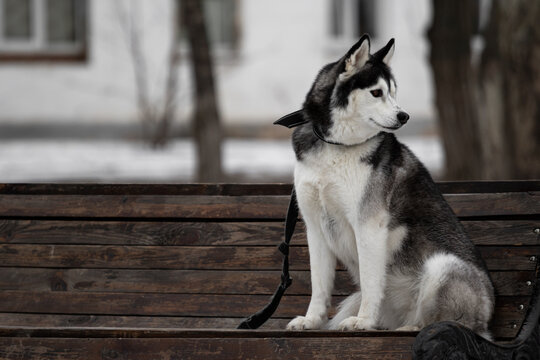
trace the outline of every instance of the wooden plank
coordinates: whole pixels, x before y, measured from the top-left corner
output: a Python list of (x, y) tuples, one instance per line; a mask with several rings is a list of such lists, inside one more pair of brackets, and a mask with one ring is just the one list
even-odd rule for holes
[[(183, 317), (161, 316), (121, 316), (99, 315), (80, 315), (46, 314), (4, 313), (0, 313), (0, 327), (9, 327), (52, 328), (56, 327), (60, 328), (75, 327), (100, 328), (161, 328), (184, 329), (235, 329), (242, 320), (242, 318), (220, 317)], [(260, 329), (284, 329), (291, 318), (271, 318)]]
[(519, 192), (540, 191), (540, 181), (536, 180), (490, 181), (479, 181), (449, 181), (437, 182), (439, 190), (443, 193), (490, 193), (513, 192)]
[(148, 338), (138, 339), (122, 338), (118, 339), (96, 338), (83, 339), (71, 338), (0, 338), (0, 358), (13, 359), (77, 359), (94, 360), (120, 359), (139, 360), (170, 358), (187, 360), (192, 359), (269, 359), (274, 358), (301, 359), (327, 359), (331, 358), (348, 359), (411, 359), (411, 348), (415, 337), (405, 335), (389, 337), (365, 337), (359, 336), (328, 338), (329, 337), (289, 338), (178, 338), (156, 339)]
[(15, 337), (56, 338), (62, 337), (77, 338), (171, 338), (179, 339), (186, 338), (266, 338), (338, 338), (342, 336), (359, 338), (372, 337), (400, 337), (413, 336), (417, 335), (418, 331), (363, 330), (345, 332), (329, 330), (299, 331), (289, 331), (281, 329), (275, 330), (250, 330), (248, 331), (236, 329), (185, 329), (163, 328), (144, 328), (140, 327), (128, 328), (104, 328), (86, 327), (44, 328), (38, 329), (30, 327), (15, 326), (0, 328), (0, 337)]
[[(67, 314), (106, 315), (185, 316), (208, 316), (241, 317), (247, 316), (263, 307), (269, 301), (269, 296), (265, 295), (199, 295), (195, 296), (188, 294), (164, 294), (102, 293), (2, 291), (0, 295), (0, 312), (44, 313), (49, 314), (58, 313)], [(280, 306), (276, 313), (276, 317), (290, 317), (305, 313), (309, 297), (305, 296), (285, 296), (282, 301)], [(336, 302), (341, 298), (335, 297)]]
[[(247, 245), (258, 245), (276, 246), (282, 241), (284, 230), (284, 222), (157, 222), (139, 221), (68, 221), (46, 220), (0, 220), (0, 243), (23, 244), (70, 244), (93, 245), (158, 245), (163, 246), (186, 245), (196, 246)], [(305, 230), (303, 222), (299, 222), (293, 241), (294, 245), (306, 245)]]
[[(51, 314), (119, 315), (168, 316), (245, 317), (261, 309), (269, 300), (269, 295), (212, 295), (202, 294), (195, 296), (190, 294), (120, 293), (42, 292), (12, 291), (1, 291), (0, 296), (0, 312), (36, 313)], [(276, 318), (297, 316), (306, 312), (310, 297), (289, 295), (284, 297), (275, 315)], [(517, 309), (521, 303), (526, 308), (530, 297), (498, 297), (496, 307), (497, 317), (500, 312), (510, 314), (512, 318), (521, 319), (525, 313)], [(345, 297), (333, 296), (333, 302), (336, 306)]]
[[(84, 183), (74, 184), (11, 184), (0, 184), (0, 194), (36, 194), (41, 195), (45, 194), (116, 195), (223, 195), (233, 196), (246, 195), (290, 195), (292, 184), (278, 184), (274, 183), (268, 184), (93, 184)], [(438, 182), (437, 184), (441, 192), (446, 193), (525, 192), (540, 190), (540, 180), (524, 180), (518, 181), (466, 181)]]
[[(285, 217), (289, 196), (205, 196), (193, 195), (189, 196), (147, 195), (12, 195), (0, 194), (0, 216), (21, 217), (132, 218), (172, 218), (251, 219), (281, 219)], [(527, 193), (451, 194), (444, 196), (457, 215), (463, 217), (515, 215), (540, 215), (540, 192), (529, 192)]]
[(285, 218), (288, 201), (288, 196), (191, 196), (143, 195), (90, 195), (86, 196), (72, 195), (0, 195), (0, 216), (76, 217), (119, 218), (201, 218), (224, 219), (232, 218), (251, 219), (281, 219)]
[[(0, 265), (6, 266), (48, 267), (71, 268), (77, 267), (94, 268), (167, 269), (205, 269), (242, 270), (246, 269), (273, 270), (281, 269), (282, 254), (274, 247), (194, 247), (124, 246), (81, 246), (59, 245), (0, 245)], [(309, 264), (307, 248), (291, 248), (291, 258), (295, 260), (291, 270), (308, 270)]]
[(524, 220), (502, 221), (485, 220), (483, 221), (461, 221), (467, 233), (476, 245), (510, 245), (514, 246), (533, 245), (540, 245), (540, 235), (535, 233), (535, 229), (540, 229), (540, 220)]
[(535, 215), (540, 214), (540, 192), (505, 193), (460, 194), (446, 194), (445, 198), (452, 208), (455, 213), (460, 217), (492, 216), (511, 215)]
[(0, 194), (27, 195), (152, 195), (183, 196), (198, 195), (211, 196), (280, 195), (290, 195), (292, 188), (292, 184), (281, 184), (277, 183), (265, 184), (149, 184), (95, 184), (0, 184)]
[(489, 326), (490, 330), (495, 337), (507, 337), (511, 338), (515, 336), (521, 327), (525, 316), (530, 304), (530, 298), (518, 297), (497, 297), (496, 300), (494, 316)]
[[(64, 268), (104, 268), (113, 269), (118, 268), (141, 269), (171, 269), (186, 270), (195, 269), (218, 270), (281, 270), (282, 254), (274, 247), (259, 247), (255, 246), (239, 247), (230, 246), (210, 247), (170, 246), (166, 247), (156, 246), (128, 246), (52, 245), (35, 245), (1, 244), (0, 249), (0, 267), (41, 267)], [(523, 247), (493, 247), (489, 246), (478, 248), (490, 271), (505, 270), (511, 271), (534, 270), (536, 261), (531, 261), (531, 257), (540, 255), (540, 247), (531, 246)], [(292, 247), (290, 256), (291, 270), (309, 270), (309, 256), (307, 247)]]
[[(0, 272), (0, 290), (51, 291), (102, 292), (140, 292), (198, 294), (252, 294), (269, 295), (273, 294), (280, 281), (281, 271), (229, 271), (185, 270), (132, 270), (76, 269), (7, 268), (2, 268)], [(310, 278), (310, 271), (294, 271), (290, 273), (293, 278), (293, 284), (286, 292), (290, 295), (311, 295)], [(355, 291), (355, 287), (349, 279), (349, 275), (343, 271), (339, 271), (336, 276), (336, 288), (333, 295), (347, 295)], [(507, 279), (509, 283), (514, 279)]]
[[(53, 328), (79, 327), (96, 328), (131, 328), (136, 327), (145, 328), (198, 329), (235, 329), (243, 318), (217, 317), (182, 317), (160, 316), (122, 316), (100, 315), (80, 315), (46, 314), (0, 313), (0, 328), (4, 327)], [(519, 301), (505, 305), (506, 311), (500, 311), (490, 327), (491, 331), (496, 338), (513, 338), (517, 333), (523, 317), (519, 309)], [(275, 330), (284, 329), (291, 318), (272, 318), (259, 329), (263, 330)]]
[(490, 273), (495, 289), (496, 296), (521, 296), (523, 295), (528, 296), (532, 295), (534, 285), (536, 281), (535, 272), (533, 271), (522, 271), (518, 272), (510, 271), (496, 271)]
[[(280, 280), (281, 271), (224, 271), (202, 270), (127, 270), (105, 269), (54, 269), (32, 268), (0, 268), (0, 290), (49, 291), (104, 292), (176, 293), (189, 294), (240, 294), (269, 295), (273, 293)], [(535, 282), (535, 271), (504, 271), (491, 273), (497, 294), (504, 296), (530, 296)], [(287, 291), (287, 295), (311, 295), (310, 275), (309, 271), (292, 271), (293, 284)], [(356, 290), (347, 272), (339, 270), (336, 274), (335, 288), (332, 295), (348, 295)]]
[(540, 251), (540, 247), (507, 247), (487, 246), (478, 248), (481, 256), (484, 260), (487, 266), (490, 271), (497, 270), (513, 271), (520, 270), (534, 270), (536, 265), (536, 258), (538, 258)]
[[(167, 246), (182, 245), (201, 246), (254, 245), (275, 246), (283, 240), (284, 222), (185, 222), (111, 221), (94, 221), (22, 220), (0, 220), (0, 243), (21, 244), (70, 244), (93, 245), (154, 245)], [(540, 226), (540, 220), (522, 220), (498, 221), (463, 221), (462, 223), (472, 240), (478, 245), (540, 245), (540, 236), (533, 231)], [(292, 242), (294, 246), (307, 244), (304, 223), (298, 222)]]

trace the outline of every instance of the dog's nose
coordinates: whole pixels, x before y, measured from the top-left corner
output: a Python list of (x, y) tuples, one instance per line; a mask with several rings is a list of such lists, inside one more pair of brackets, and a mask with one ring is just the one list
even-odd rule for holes
[(408, 119), (409, 119), (409, 115), (406, 113), (402, 111), (401, 111), (397, 114), (397, 118), (399, 122), (403, 125), (403, 124), (407, 123)]

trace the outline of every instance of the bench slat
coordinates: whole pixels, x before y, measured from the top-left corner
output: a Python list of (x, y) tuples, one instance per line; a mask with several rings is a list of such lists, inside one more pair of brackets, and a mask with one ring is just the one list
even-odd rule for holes
[[(232, 246), (214, 247), (190, 247), (132, 246), (128, 247), (116, 246), (60, 245), (32, 245), (2, 244), (0, 248), (0, 266), (9, 267), (19, 266), (26, 267), (81, 268), (105, 268), (112, 269), (119, 268), (142, 269), (185, 269), (228, 270), (281, 270), (282, 254), (273, 247), (259, 247), (255, 246), (237, 247)], [(534, 270), (535, 264), (531, 257), (540, 255), (540, 246), (507, 247), (487, 246), (479, 248), (481, 254), (490, 270)], [(292, 247), (290, 256), (291, 270), (309, 270), (309, 256), (307, 247)]]
[[(58, 184), (54, 183), (46, 184), (33, 183), (29, 184), (9, 184), (0, 184), (0, 194), (47, 194), (114, 195), (141, 195), (145, 194), (162, 195), (226, 195), (230, 196), (247, 195), (289, 195), (292, 188), (291, 183), (224, 184), (226, 183), (216, 184), (106, 184), (82, 183)], [(442, 193), (484, 193), (519, 192), (538, 191), (540, 184), (540, 180), (514, 180), (510, 181), (446, 181), (436, 183)]]
[[(83, 221), (29, 220), (0, 220), (0, 243), (67, 244), (96, 245), (158, 245), (163, 246), (186, 245), (196, 246), (245, 245), (261, 245), (274, 246), (278, 244), (283, 236), (284, 228), (284, 222), (180, 222), (116, 221)], [(294, 239), (294, 245), (306, 245), (304, 224), (299, 221)]]
[(540, 192), (503, 193), (464, 194), (445, 194), (444, 197), (458, 216), (463, 217), (486, 216), (517, 215), (534, 215), (540, 213)]
[[(230, 219), (284, 219), (290, 196), (201, 196), (135, 195), (18, 195), (0, 194), (0, 216), (37, 217), (81, 217), (114, 218), (195, 218)], [(464, 217), (512, 215), (531, 215), (540, 213), (540, 192), (522, 193), (449, 194), (444, 196), (457, 215)]]
[[(147, 328), (222, 329), (235, 329), (243, 318), (221, 317), (195, 317), (151, 316), (123, 316), (101, 315), (89, 315), (41, 314), (9, 313), (0, 313), (0, 325), (6, 327), (21, 327), (19, 326), (38, 328), (57, 327), (61, 328), (70, 327), (92, 327), (96, 328), (111, 327), (122, 327), (129, 328), (138, 327)], [(494, 335), (498, 338), (512, 338), (516, 335), (518, 328), (521, 324), (521, 319), (517, 319), (514, 313), (506, 311), (500, 314), (493, 322), (490, 327)], [(262, 326), (261, 330), (269, 329), (274, 330), (283, 329), (292, 318), (271, 318)], [(508, 308), (520, 305), (515, 303), (506, 304)]]
[(272, 342), (264, 338), (249, 338), (247, 332), (244, 338), (179, 338), (171, 339), (153, 338), (133, 339), (126, 338), (118, 339), (95, 338), (87, 339), (65, 338), (58, 339), (44, 338), (0, 338), (0, 358), (35, 359), (79, 359), (89, 360), (117, 359), (144, 360), (160, 358), (197, 359), (239, 359), (248, 358), (253, 359), (286, 358), (320, 358), (321, 354), (326, 358), (353, 359), (411, 359), (411, 349), (414, 336), (372, 337), (358, 337), (346, 336), (333, 338), (323, 337), (301, 338), (273, 338)]
[(61, 217), (136, 218), (201, 218), (224, 219), (285, 219), (287, 205), (289, 200), (289, 196), (199, 196), (133, 195), (90, 195), (86, 196), (72, 195), (0, 195), (0, 216), (32, 216)]
[[(33, 195), (166, 195), (171, 196), (186, 195), (190, 196), (203, 195), (239, 196), (244, 195), (290, 195), (293, 184), (287, 183), (223, 184), (210, 183), (206, 184), (127, 184), (63, 183), (59, 184), (53, 183), (44, 184), (36, 183), (19, 184), (15, 183), (0, 184), (0, 194)], [(527, 191), (540, 187), (533, 181), (524, 181), (516, 188), (517, 181), (505, 183), (497, 181), (493, 185), (497, 186), (498, 192)], [(475, 192), (471, 186), (461, 182), (458, 187), (460, 192)], [(455, 192), (451, 190), (455, 183), (439, 183), (446, 191)], [(472, 184), (473, 188), (478, 184)], [(472, 191), (467, 191), (469, 187)]]
[[(224, 271), (202, 270), (141, 270), (77, 269), (11, 268), (0, 268), (0, 290), (49, 291), (106, 292), (170, 293), (197, 294), (251, 294), (268, 295), (273, 294), (280, 278), (281, 271)], [(536, 279), (534, 271), (500, 271), (491, 273), (497, 295), (508, 296), (531, 296), (533, 286), (526, 285), (528, 280), (533, 285)], [(292, 271), (293, 284), (287, 291), (287, 295), (311, 295), (310, 275), (309, 271)], [(336, 287), (332, 295), (348, 295), (355, 291), (356, 287), (352, 283), (347, 272), (339, 270), (336, 274)]]
[[(268, 295), (216, 295), (200, 294), (196, 296), (189, 294), (122, 293), (50, 292), (4, 291), (0, 294), (0, 312), (43, 313), (83, 314), (92, 315), (98, 314), (105, 315), (132, 315), (191, 316), (244, 317), (258, 310), (268, 302)], [(297, 295), (283, 297), (282, 302), (275, 315), (277, 317), (290, 317), (305, 313), (310, 297)], [(498, 296), (495, 312), (514, 314), (516, 319), (522, 317), (530, 297), (510, 297)], [(336, 295), (332, 300), (335, 306), (345, 297)], [(523, 310), (518, 309), (519, 304), (525, 305)]]
[[(0, 220), (0, 243), (23, 244), (27, 243), (40, 244), (120, 245), (158, 245), (163, 246), (186, 245), (196, 246), (247, 245), (262, 245), (271, 246), (281, 243), (284, 229), (284, 222), (169, 222), (127, 221), (90, 221), (24, 220)], [(462, 223), (472, 240), (478, 245), (540, 245), (540, 237), (533, 230), (540, 227), (540, 220), (493, 220), (491, 221), (463, 221)], [(299, 222), (292, 242), (293, 246), (306, 245), (305, 227), (303, 223)]]
[[(0, 313), (0, 327), (19, 327), (49, 328), (56, 327), (63, 328), (70, 327), (121, 328), (119, 327), (132, 328), (138, 327), (143, 328), (202, 329), (235, 329), (241, 321), (241, 318), (223, 317), (191, 317), (157, 316), (122, 316), (100, 315), (87, 315), (43, 314), (9, 313)], [(290, 320), (289, 318), (271, 318), (260, 329), (284, 329), (287, 324)]]

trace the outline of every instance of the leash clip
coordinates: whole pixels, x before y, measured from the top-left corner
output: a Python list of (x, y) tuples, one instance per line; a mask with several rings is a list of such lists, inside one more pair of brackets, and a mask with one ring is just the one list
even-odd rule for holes
[(281, 288), (282, 286), (285, 290), (286, 289), (292, 284), (292, 278), (287, 274), (282, 274), (281, 277)]
[(283, 255), (288, 256), (289, 254), (289, 244), (285, 242), (281, 242), (279, 246), (278, 247), (279, 250)]

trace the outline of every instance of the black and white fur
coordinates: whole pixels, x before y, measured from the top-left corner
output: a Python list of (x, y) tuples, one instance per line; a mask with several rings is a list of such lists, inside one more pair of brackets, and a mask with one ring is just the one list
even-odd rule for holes
[[(485, 266), (450, 207), (444, 200), (426, 169), (411, 151), (397, 140), (393, 133), (409, 119), (396, 102), (396, 84), (389, 67), (394, 50), (394, 40), (371, 56), (369, 37), (365, 35), (341, 59), (324, 67), (319, 73), (306, 98), (301, 115), (308, 121), (294, 130), (293, 144), (297, 159), (294, 181), (300, 211), (307, 228), (311, 272), (312, 296), (306, 315), (297, 317), (288, 324), (287, 329), (292, 330), (329, 328), (342, 330), (381, 329), (417, 330), (436, 321), (451, 320), (459, 322), (488, 338), (488, 324), (494, 308), (493, 287)], [(328, 322), (328, 314), (334, 282), (336, 264), (338, 260), (345, 265), (359, 289), (341, 304), (337, 314)]]

